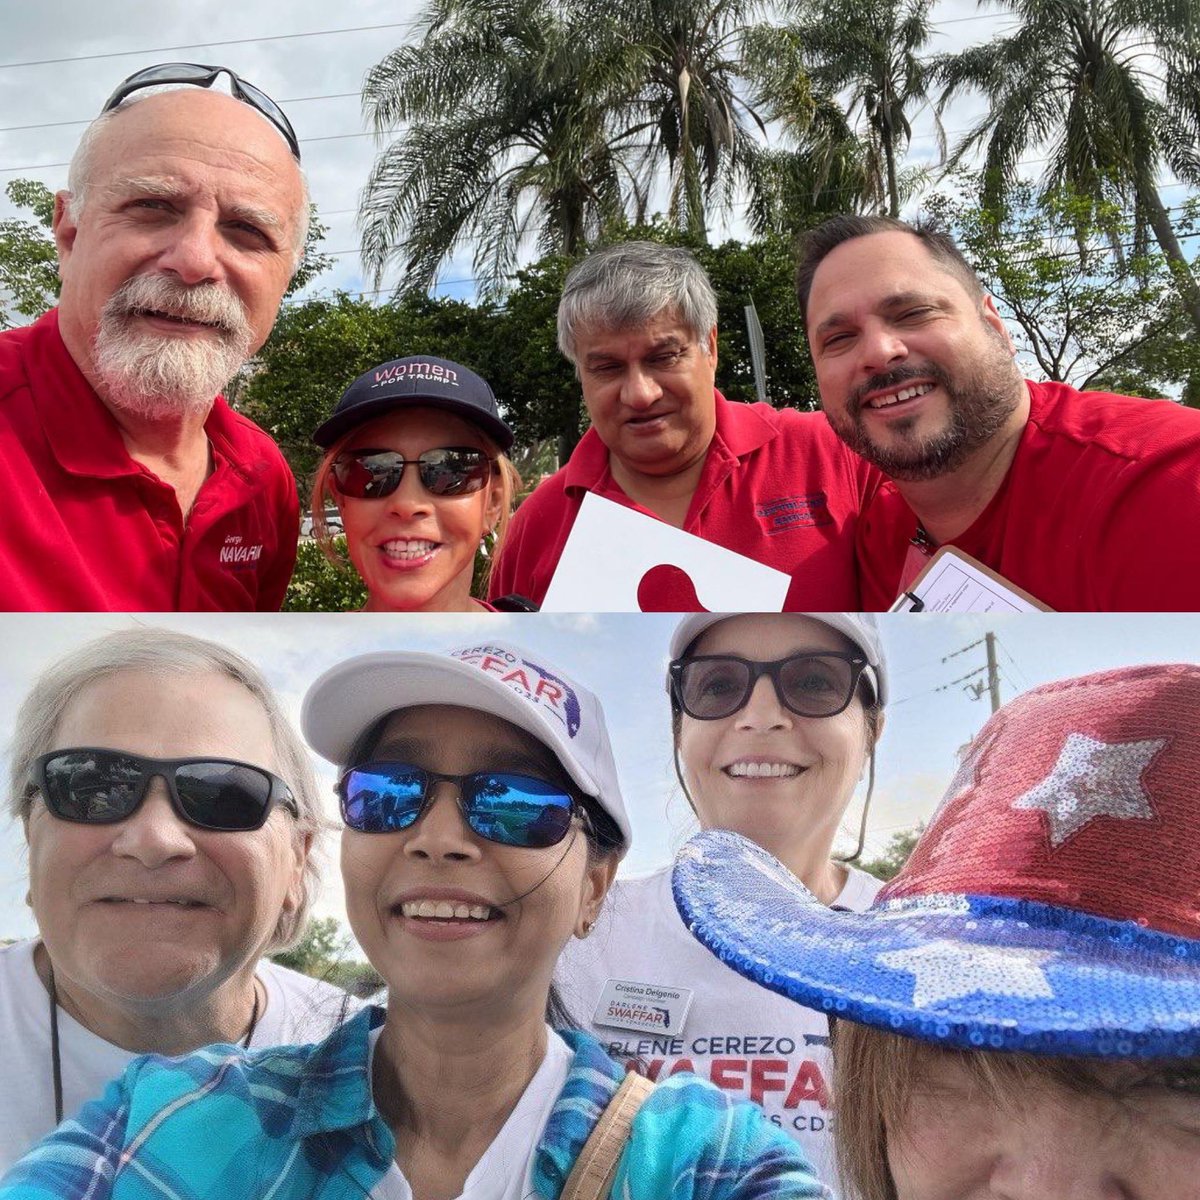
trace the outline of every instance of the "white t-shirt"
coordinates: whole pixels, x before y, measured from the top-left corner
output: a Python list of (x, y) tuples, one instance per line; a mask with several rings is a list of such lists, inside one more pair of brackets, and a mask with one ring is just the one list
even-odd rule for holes
[[(548, 1027), (547, 1050), (544, 1059), (502, 1127), (469, 1174), (458, 1200), (521, 1200), (533, 1194), (532, 1178), (536, 1149), (553, 1108), (566, 1083), (573, 1054), (563, 1039)], [(388, 1171), (371, 1192), (369, 1200), (412, 1200), (412, 1189), (394, 1160)], [(372, 1032), (370, 1044), (372, 1057), (382, 1028)]]
[[(55, 1127), (53, 1076), (48, 993), (35, 972), (33, 960), (34, 939), (0, 949), (0, 1039), (5, 1048), (5, 1079), (0, 1091), (0, 1174)], [(253, 1048), (321, 1040), (346, 1016), (353, 1014), (362, 1004), (335, 987), (287, 969), (265, 959), (259, 963), (256, 974), (266, 989), (266, 1002), (250, 1040)], [(137, 1054), (107, 1042), (78, 1023), (60, 1005), (58, 1015), (64, 1117), (74, 1116), (86, 1102), (101, 1097), (108, 1083), (120, 1075)]]
[[(835, 1186), (834, 1152), (831, 1135), (828, 1025), (825, 1016), (801, 1006), (738, 975), (693, 938), (678, 915), (671, 892), (670, 866), (649, 874), (616, 881), (590, 937), (569, 942), (559, 962), (554, 979), (570, 1014), (597, 1037), (614, 1060), (659, 1079), (685, 1069), (760, 1105), (771, 1120), (801, 1144), (822, 1181)], [(882, 884), (870, 875), (852, 868), (836, 906), (855, 911), (865, 910)], [(691, 991), (690, 1003), (681, 1028), (677, 1027), (685, 996), (606, 987), (610, 980), (650, 986), (669, 992)], [(595, 1022), (602, 1001), (605, 1013), (638, 1025), (636, 1029)], [(659, 1024), (665, 1020), (673, 1032), (665, 1033)]]

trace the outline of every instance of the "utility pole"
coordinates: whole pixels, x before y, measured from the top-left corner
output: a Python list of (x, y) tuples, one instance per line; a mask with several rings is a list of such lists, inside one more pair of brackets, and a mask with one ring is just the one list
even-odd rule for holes
[(999, 683), (999, 673), (996, 655), (996, 641), (994, 633), (988, 631), (985, 636), (988, 670), (988, 684), (990, 695), (991, 710), (994, 714), (1001, 707)]
[[(943, 691), (960, 684), (964, 685), (963, 690), (971, 694), (972, 699), (978, 700), (986, 693), (990, 695), (991, 710), (994, 714), (1001, 706), (999, 669), (996, 651), (997, 638), (991, 631), (985, 633), (984, 637), (945, 656), (941, 661), (945, 662), (967, 652), (984, 642), (986, 649), (986, 665), (977, 667), (958, 678), (932, 690)], [(969, 682), (973, 677), (986, 672), (986, 682)]]
[(973, 693), (973, 698), (979, 700), (986, 690), (989, 694), (992, 714), (997, 712), (1001, 706), (998, 663), (996, 655), (996, 637), (991, 631), (985, 633), (984, 639), (987, 659), (987, 683), (972, 683), (967, 685), (967, 690)]

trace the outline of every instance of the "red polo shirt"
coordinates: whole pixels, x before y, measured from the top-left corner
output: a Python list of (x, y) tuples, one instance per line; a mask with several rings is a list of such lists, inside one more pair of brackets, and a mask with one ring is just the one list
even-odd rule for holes
[[(784, 608), (799, 611), (855, 610), (859, 605), (853, 546), (856, 514), (874, 471), (841, 445), (822, 415), (728, 401), (716, 394), (716, 430), (683, 526), (684, 530), (794, 576)], [(540, 484), (519, 507), (510, 525), (491, 580), (490, 596), (517, 593), (541, 604), (585, 494), (590, 491), (654, 517), (625, 494), (610, 474), (608, 449), (593, 429), (588, 429), (564, 467)]]
[[(1171, 402), (1076, 390), (1062, 383), (1029, 383), (1031, 413), (1008, 472), (997, 493), (970, 528), (950, 541), (1057, 611), (1188, 611), (1200, 608), (1200, 413)], [(917, 520), (893, 482), (881, 481), (864, 509), (858, 528), (860, 572), (865, 610), (886, 610), (898, 594)]]
[(0, 606), (8, 610), (278, 610), (295, 561), (298, 536), (298, 502), (294, 479), (279, 449), (263, 431), (217, 398), (205, 427), (211, 445), (213, 470), (201, 488), (185, 525), (174, 489), (128, 455), (117, 425), (70, 357), (59, 333), (57, 310), (51, 310), (32, 326), (0, 334)]

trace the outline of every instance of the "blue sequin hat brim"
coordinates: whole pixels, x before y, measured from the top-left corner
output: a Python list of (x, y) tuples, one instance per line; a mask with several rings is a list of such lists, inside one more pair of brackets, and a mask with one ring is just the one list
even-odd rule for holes
[(737, 973), (800, 1004), (842, 1018), (925, 1041), (960, 1048), (1108, 1058), (1176, 1058), (1200, 1055), (1200, 940), (1154, 932), (1134, 922), (1109, 919), (1042, 902), (969, 894), (912, 896), (886, 901), (861, 914), (827, 909), (777, 860), (752, 841), (729, 831), (705, 831), (686, 843), (677, 858), (673, 875), (674, 897), (682, 919), (697, 939)]

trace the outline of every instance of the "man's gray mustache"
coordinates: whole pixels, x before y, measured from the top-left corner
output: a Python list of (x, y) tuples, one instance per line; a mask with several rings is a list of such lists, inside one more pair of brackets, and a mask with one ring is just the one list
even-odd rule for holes
[(216, 284), (182, 285), (161, 276), (133, 276), (114, 292), (105, 306), (106, 315), (116, 319), (124, 319), (145, 312), (158, 312), (185, 320), (212, 326), (229, 335), (243, 335), (248, 329), (249, 323), (244, 305), (234, 293)]

